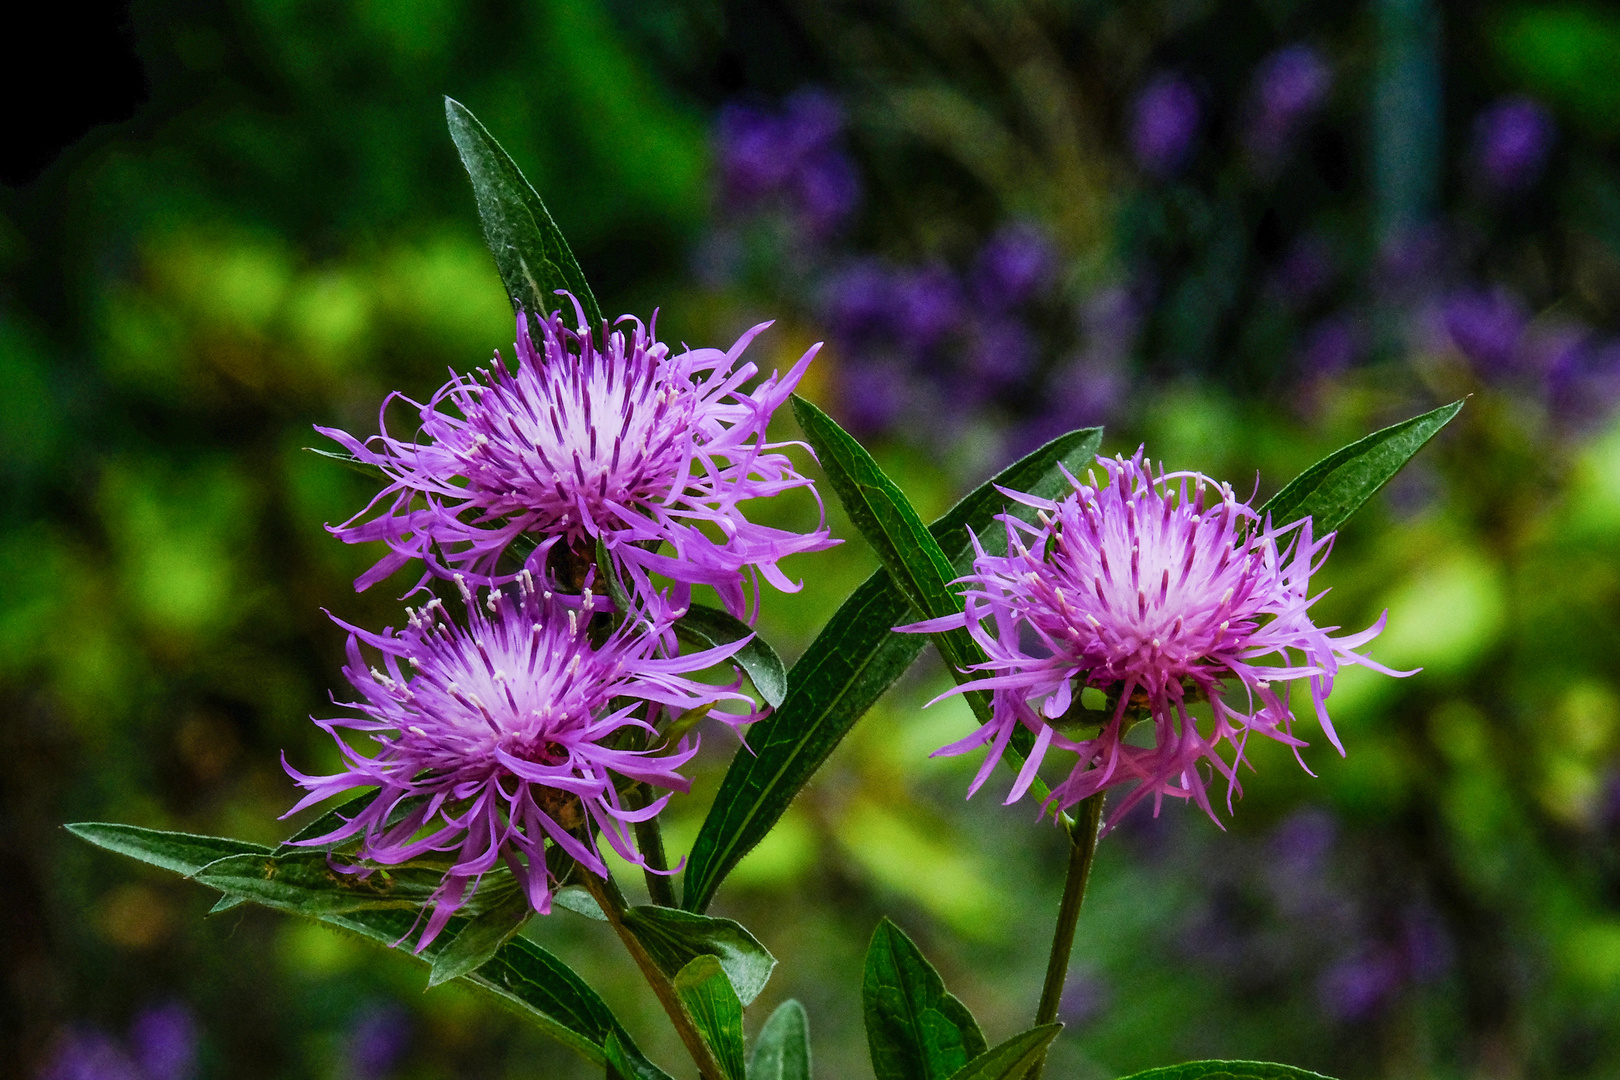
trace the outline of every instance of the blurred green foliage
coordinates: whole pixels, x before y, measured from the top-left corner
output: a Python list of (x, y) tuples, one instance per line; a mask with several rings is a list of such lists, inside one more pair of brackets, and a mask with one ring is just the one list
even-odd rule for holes
[[(1163, 284), (1133, 365), (1139, 379), (1105, 445), (1272, 490), (1323, 453), (1431, 400), (1475, 394), (1457, 424), (1344, 531), (1324, 575), (1323, 622), (1359, 627), (1390, 610), (1376, 658), (1424, 673), (1401, 683), (1349, 671), (1331, 699), (1348, 757), (1312, 745), (1305, 776), (1280, 747), (1260, 747), (1227, 832), (1172, 805), (1105, 838), (1077, 942), (1068, 1011), (1047, 1075), (1098, 1078), (1187, 1057), (1276, 1058), (1346, 1077), (1609, 1077), (1620, 1067), (1620, 867), (1615, 779), (1620, 751), (1620, 429), (1564, 430), (1525, 396), (1472, 378), (1444, 342), (1403, 337), (1373, 308), (1378, 360), (1305, 389), (1279, 376), (1298, 326), (1264, 291), (1281, 230), (1324, 229), (1365, 265), (1376, 258), (1366, 122), (1378, 26), (1369, 9), (1298, 2), (789, 5), (546, 1), (532, 5), (142, 1), (132, 15), (152, 97), (132, 123), (96, 131), (0, 206), (0, 862), (3, 1075), (30, 1076), (74, 1024), (119, 1031), (145, 1003), (181, 998), (202, 1024), (202, 1076), (353, 1076), (356, 1024), (379, 1003), (400, 1003), (412, 1032), (393, 1076), (586, 1077), (583, 1064), (452, 985), (422, 996), (419, 969), (327, 931), (248, 908), (203, 920), (212, 896), (71, 844), (61, 821), (103, 819), (268, 840), (294, 795), (277, 756), (319, 770), (334, 754), (306, 718), (333, 710), (342, 638), (321, 611), (376, 628), (398, 620), (407, 575), (358, 596), (349, 583), (374, 557), (324, 534), (370, 498), (368, 481), (308, 452), (316, 422), (369, 433), (389, 389), (417, 399), (511, 341), (511, 320), (442, 116), (442, 93), (468, 103), (541, 190), (607, 310), (659, 315), (664, 340), (727, 344), (758, 317), (783, 317), (755, 347), (762, 367), (783, 366), (825, 333), (809, 306), (755, 279), (704, 285), (690, 263), (714, 215), (709, 122), (725, 99), (774, 100), (810, 81), (843, 93), (868, 194), (848, 245), (898, 258), (955, 257), (1006, 218), (1035, 218), (1056, 237), (1076, 291), (1117, 282), (1133, 258), (1156, 258)], [(974, 761), (926, 757), (971, 724), (959, 700), (922, 708), (948, 681), (931, 656), (866, 718), (776, 830), (729, 879), (716, 910), (753, 928), (783, 963), (749, 1022), (794, 995), (809, 1008), (819, 1076), (867, 1075), (859, 1018), (859, 959), (880, 913), (895, 915), (998, 1042), (1032, 1014), (1063, 862), (1060, 838), (993, 794), (961, 801)], [(1574, 311), (1611, 333), (1620, 328), (1617, 16), (1598, 5), (1431, 5), (1445, 26), (1446, 161), (1465, 157), (1470, 110), (1499, 93), (1536, 93), (1562, 125), (1548, 181), (1517, 211), (1487, 221), (1462, 178), (1443, 182), (1446, 204), (1479, 219), (1475, 264), (1506, 269), (1544, 311)], [(1160, 66), (1197, 68), (1212, 99), (1239, 99), (1255, 62), (1293, 40), (1311, 40), (1341, 60), (1323, 166), (1255, 191), (1203, 158), (1188, 179), (1156, 188), (1132, 177), (1122, 117), (1133, 89)], [(601, 926), (561, 911), (529, 928), (605, 995), (651, 1056), (676, 1061), (680, 1049)], [(831, 506), (842, 548), (789, 565), (805, 589), (765, 600), (764, 632), (791, 658), (875, 562)], [(878, 454), (929, 520), (988, 465), (995, 440), (970, 425), (947, 448), (895, 437)], [(710, 733), (691, 798), (669, 808), (669, 845), (685, 850), (735, 742)], [(1333, 960), (1387, 988), (1366, 1011), (1336, 1010)], [(1428, 932), (1433, 971), (1390, 975), (1387, 958)], [(1289, 862), (1306, 826), (1325, 834), (1315, 863)], [(815, 510), (803, 499), (773, 512), (802, 524)], [(805, 392), (833, 402), (825, 370)]]

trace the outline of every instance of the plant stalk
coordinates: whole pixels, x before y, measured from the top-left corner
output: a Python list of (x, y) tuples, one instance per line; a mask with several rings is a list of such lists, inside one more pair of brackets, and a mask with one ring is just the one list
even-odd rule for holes
[[(1096, 850), (1104, 793), (1099, 791), (1081, 803), (1078, 818), (1071, 833), (1068, 866), (1042, 993), (1035, 1017), (1035, 1026), (1050, 1024), (1057, 1017), (1068, 969), (1077, 923)], [(1046, 1059), (1043, 1052), (1025, 1075), (1025, 1080), (1039, 1080)]]
[[(644, 875), (651, 900), (656, 905), (673, 908), (678, 906), (672, 884), (672, 876), (668, 874), (668, 860), (663, 843), (659, 819), (657, 815), (645, 821), (635, 823), (634, 830), (637, 847), (645, 862)], [(653, 796), (646, 783), (638, 783), (632, 790), (631, 797), (636, 809), (644, 808)]]
[(725, 1075), (708, 1045), (692, 1023), (676, 995), (671, 982), (658, 967), (634, 933), (624, 923), (622, 917), (626, 907), (623, 895), (610, 873), (606, 879), (600, 878), (587, 869), (581, 875), (584, 885), (596, 900), (662, 1005), (691, 1057), (697, 1066), (702, 1080), (725, 1080)]

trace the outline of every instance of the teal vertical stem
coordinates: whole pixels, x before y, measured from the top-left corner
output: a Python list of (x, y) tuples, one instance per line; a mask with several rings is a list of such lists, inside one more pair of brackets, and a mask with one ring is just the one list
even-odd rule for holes
[[(1104, 792), (1099, 792), (1082, 802), (1070, 840), (1068, 865), (1042, 993), (1035, 1017), (1035, 1027), (1050, 1023), (1056, 1020), (1066, 979), (1077, 924), (1097, 845)], [(1044, 1052), (1025, 1075), (1025, 1080), (1039, 1080), (1044, 1067)]]
[(1373, 180), (1379, 242), (1389, 243), (1428, 221), (1438, 203), (1443, 149), (1442, 110), (1443, 104), (1441, 24), (1436, 0), (1374, 0), (1377, 37), (1377, 51), (1372, 106)]

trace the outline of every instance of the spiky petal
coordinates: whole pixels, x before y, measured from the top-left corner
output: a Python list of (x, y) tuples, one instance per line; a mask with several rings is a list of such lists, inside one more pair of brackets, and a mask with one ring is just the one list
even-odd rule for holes
[[(1052, 790), (1052, 799), (1065, 809), (1103, 789), (1132, 785), (1111, 821), (1147, 795), (1191, 799), (1214, 818), (1206, 787), (1216, 773), (1228, 780), (1228, 805), (1240, 788), (1236, 773), (1252, 732), (1300, 749), (1288, 685), (1302, 679), (1322, 729), (1335, 748), (1344, 753), (1325, 706), (1335, 677), (1346, 663), (1398, 675), (1356, 651), (1382, 631), (1383, 618), (1363, 633), (1337, 637), (1311, 621), (1310, 576), (1327, 556), (1334, 535), (1314, 539), (1309, 517), (1277, 528), (1236, 497), (1230, 487), (1195, 473), (1154, 474), (1139, 450), (1133, 460), (1098, 458), (1109, 482), (1071, 480), (1073, 492), (1056, 502), (1008, 491), (1006, 495), (1038, 511), (1035, 525), (1003, 514), (1007, 554), (990, 554), (975, 540), (975, 571), (965, 577), (964, 613), (900, 628), (914, 633), (966, 627), (987, 655), (979, 677), (949, 693), (975, 688), (993, 691), (993, 718), (969, 737), (938, 752), (953, 756), (989, 744), (991, 749), (969, 792), (983, 784), (1020, 724), (1035, 736), (1034, 747), (1006, 799), (1011, 804), (1030, 788), (1044, 755), (1054, 747), (1079, 755), (1070, 776)], [(1079, 707), (1085, 687), (1101, 689), (1111, 707), (1097, 714)], [(1151, 746), (1125, 740), (1138, 718), (1152, 721)], [(1189, 709), (1207, 700), (1211, 715), (1201, 723)], [(1223, 741), (1232, 749), (1229, 762), (1218, 751)]]
[[(451, 620), (438, 598), (411, 612), (405, 628), (374, 634), (338, 621), (349, 633), (345, 675), (360, 695), (352, 716), (315, 722), (337, 740), (346, 767), (331, 776), (311, 776), (286, 768), (308, 793), (288, 814), (345, 791), (376, 786), (379, 796), (337, 831), (305, 842), (318, 845), (360, 836), (360, 858), (391, 866), (434, 852), (452, 854), (453, 865), (432, 897), (433, 910), (416, 949), (430, 943), (484, 875), (504, 860), (522, 884), (535, 911), (549, 912), (552, 890), (545, 849), (554, 844), (592, 873), (608, 873), (592, 837), (600, 835), (625, 859), (645, 865), (632, 842), (628, 825), (660, 812), (669, 794), (640, 809), (626, 808), (614, 786), (613, 773), (669, 791), (687, 791), (689, 784), (678, 770), (697, 750), (685, 740), (667, 753), (615, 748), (618, 733), (629, 727), (652, 733), (659, 709), (673, 716), (726, 701), (750, 701), (735, 689), (696, 682), (689, 674), (725, 660), (748, 640), (678, 657), (662, 656), (653, 625), (667, 622), (667, 612), (625, 621), (599, 644), (593, 644), (591, 621), (598, 604), (588, 589), (582, 597), (552, 594), (525, 573), (479, 603), (469, 588), (465, 626)], [(373, 752), (356, 749), (339, 735), (345, 729), (370, 734)], [(366, 665), (362, 644), (382, 654), (381, 668)]]
[[(528, 566), (542, 571), (546, 553), (559, 542), (587, 557), (601, 539), (622, 578), (646, 596), (651, 573), (673, 581), (678, 609), (694, 584), (713, 585), (734, 615), (751, 615), (747, 592), (757, 572), (784, 592), (798, 589), (777, 567), (782, 557), (832, 546), (824, 520), (804, 535), (748, 521), (740, 503), (812, 484), (765, 434), (771, 415), (791, 394), (820, 346), (810, 348), (784, 378), (773, 374), (751, 391), (743, 389), (758, 371), (741, 353), (767, 323), (752, 328), (729, 349), (689, 349), (675, 355), (640, 321), (627, 317), (599, 345), (579, 315), (579, 330), (568, 330), (554, 311), (535, 342), (524, 316), (517, 318), (516, 369), (510, 371), (497, 355), (490, 368), (452, 377), (424, 406), (395, 392), (384, 401), (379, 434), (363, 441), (338, 429), (317, 429), (384, 473), (390, 483), (363, 511), (331, 532), (348, 543), (383, 540), (390, 552), (355, 582), (362, 591), (418, 558), (432, 577), (459, 573), (484, 584), (511, 579), (499, 569), (501, 556), (520, 537), (539, 545)], [(420, 436), (406, 441), (387, 434), (386, 411), (397, 400), (419, 411)]]

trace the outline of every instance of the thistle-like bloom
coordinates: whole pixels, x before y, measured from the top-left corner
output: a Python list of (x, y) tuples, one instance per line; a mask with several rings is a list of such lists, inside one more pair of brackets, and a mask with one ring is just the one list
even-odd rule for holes
[[(676, 583), (677, 610), (694, 583), (715, 586), (733, 615), (747, 612), (743, 578), (757, 571), (780, 590), (797, 589), (776, 566), (781, 557), (832, 546), (824, 519), (813, 532), (798, 534), (750, 522), (738, 504), (811, 484), (765, 435), (772, 412), (790, 396), (818, 349), (812, 347), (782, 379), (774, 374), (751, 391), (742, 389), (758, 370), (740, 354), (768, 322), (745, 333), (730, 350), (690, 349), (673, 356), (652, 329), (627, 316), (630, 329), (610, 332), (599, 349), (579, 313), (580, 331), (567, 330), (554, 312), (533, 341), (526, 317), (518, 317), (515, 373), (500, 360), (470, 377), (455, 375), (424, 406), (394, 393), (384, 401), (379, 434), (363, 442), (340, 430), (320, 428), (357, 458), (381, 469), (391, 483), (362, 511), (332, 532), (347, 543), (384, 540), (391, 552), (355, 581), (362, 591), (415, 558), (438, 578), (460, 573), (484, 585), (511, 579), (497, 570), (503, 552), (522, 537), (538, 544), (529, 568), (543, 572), (545, 556), (558, 541), (587, 557), (599, 539), (634, 590), (650, 596), (647, 575), (655, 571)], [(420, 411), (421, 435), (407, 442), (387, 434), (385, 411), (396, 398)]]
[[(1240, 790), (1236, 774), (1251, 732), (1300, 748), (1287, 683), (1304, 679), (1318, 720), (1331, 743), (1344, 753), (1324, 705), (1340, 666), (1355, 663), (1397, 675), (1354, 651), (1380, 633), (1384, 619), (1362, 633), (1333, 638), (1310, 620), (1309, 580), (1331, 547), (1332, 534), (1314, 540), (1309, 518), (1277, 528), (1222, 486), (1197, 473), (1154, 474), (1140, 452), (1131, 460), (1098, 458), (1110, 483), (1071, 481), (1074, 492), (1055, 503), (1010, 491), (1005, 494), (1037, 510), (1037, 525), (1003, 514), (1009, 554), (993, 556), (978, 545), (962, 614), (901, 628), (919, 633), (966, 627), (984, 651), (983, 675), (950, 693), (976, 688), (993, 691), (993, 718), (972, 735), (937, 752), (950, 756), (991, 744), (969, 794), (983, 784), (1020, 724), (1035, 734), (1034, 746), (1006, 801), (1011, 804), (1028, 790), (1047, 751), (1054, 746), (1079, 755), (1071, 775), (1053, 789), (1051, 799), (1066, 808), (1106, 788), (1135, 785), (1113, 813), (1114, 822), (1145, 796), (1191, 799), (1214, 818), (1206, 787), (1216, 772), (1228, 780), (1228, 802)], [(1080, 706), (1084, 687), (1101, 689), (1109, 707), (1094, 712)], [(1152, 745), (1125, 740), (1137, 720), (1151, 721)], [(1206, 701), (1211, 715), (1200, 722), (1190, 709)], [(1230, 764), (1217, 751), (1222, 740), (1233, 748)]]
[[(640, 728), (654, 744), (653, 723), (659, 708), (674, 716), (729, 700), (749, 702), (736, 688), (702, 684), (686, 676), (728, 658), (743, 642), (672, 658), (661, 655), (656, 634), (641, 620), (630, 618), (598, 644), (593, 643), (592, 614), (598, 605), (588, 589), (581, 598), (541, 591), (525, 572), (511, 586), (490, 590), (482, 606), (465, 587), (469, 619), (464, 627), (450, 620), (437, 597), (410, 614), (405, 629), (374, 634), (340, 622), (350, 632), (344, 673), (362, 699), (349, 705), (359, 715), (315, 722), (338, 741), (346, 768), (331, 776), (307, 776), (287, 767), (294, 780), (309, 792), (288, 814), (353, 788), (378, 787), (379, 796), (338, 830), (307, 842), (312, 845), (361, 837), (360, 857), (390, 866), (435, 853), (450, 853), (453, 864), (432, 897), (433, 910), (417, 947), (418, 952), (436, 936), (483, 876), (505, 861), (537, 912), (548, 913), (553, 889), (545, 849), (554, 844), (590, 872), (607, 876), (592, 836), (599, 834), (624, 858), (645, 866), (631, 841), (629, 825), (659, 813), (672, 792), (689, 790), (678, 770), (697, 750), (685, 739), (668, 754), (620, 747), (620, 732)], [(663, 788), (667, 793), (640, 809), (624, 806), (613, 775)], [(362, 753), (340, 737), (339, 728), (370, 733), (376, 752)], [(362, 643), (382, 653), (382, 668), (368, 667), (360, 652)], [(753, 717), (721, 713), (733, 721)]]

